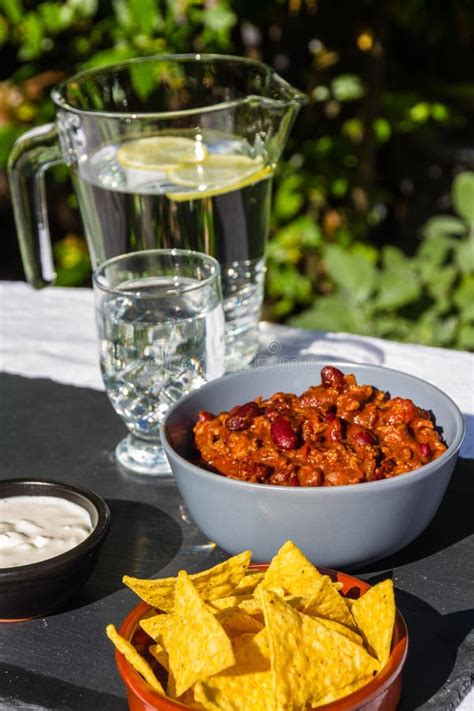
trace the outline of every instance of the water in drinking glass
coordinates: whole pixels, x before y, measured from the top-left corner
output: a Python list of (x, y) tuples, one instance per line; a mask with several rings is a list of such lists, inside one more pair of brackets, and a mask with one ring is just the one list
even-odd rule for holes
[(159, 247), (189, 249), (213, 255), (220, 263), (225, 317), (226, 369), (240, 368), (254, 356), (258, 337), (257, 332), (263, 297), (265, 244), (268, 230), (273, 169), (265, 163), (263, 146), (251, 149), (243, 141), (231, 136), (213, 131), (194, 133), (184, 131), (177, 135), (153, 135), (106, 145), (100, 149), (84, 163), (79, 162), (73, 171), (73, 179), (82, 210), (91, 253), (98, 264), (117, 254)]
[(182, 397), (211, 379), (221, 376), (224, 371), (224, 323), (219, 265), (214, 258), (191, 250), (141, 250), (108, 260), (94, 271), (93, 280), (101, 368), (106, 392), (113, 406), (129, 430), (128, 436), (115, 449), (118, 461), (126, 468), (139, 473), (159, 475), (171, 473), (160, 439), (160, 427), (169, 408)]
[[(196, 280), (180, 277), (174, 279), (164, 277), (136, 280), (118, 286), (124, 295), (107, 297), (103, 304), (99, 320), (100, 360), (106, 391), (116, 411), (123, 419), (131, 431), (142, 438), (156, 437), (167, 409), (183, 396), (222, 373), (223, 354), (221, 305), (208, 299), (209, 294), (197, 294), (184, 290), (192, 287)], [(126, 296), (127, 290), (147, 296), (138, 300)]]

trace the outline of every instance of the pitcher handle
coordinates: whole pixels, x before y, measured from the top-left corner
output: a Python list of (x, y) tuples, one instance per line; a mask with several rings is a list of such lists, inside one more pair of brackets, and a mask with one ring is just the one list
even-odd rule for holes
[(28, 282), (37, 289), (51, 284), (55, 276), (54, 270), (45, 191), (44, 173), (50, 166), (63, 162), (60, 149), (56, 125), (52, 123), (36, 127), (28, 131), (17, 140), (9, 157), (8, 170), (14, 215), (24, 269)]

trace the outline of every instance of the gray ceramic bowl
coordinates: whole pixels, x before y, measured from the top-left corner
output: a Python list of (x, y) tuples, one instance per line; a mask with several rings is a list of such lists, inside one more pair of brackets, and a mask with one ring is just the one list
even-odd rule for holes
[(354, 373), (359, 383), (370, 384), (398, 396), (411, 398), (417, 405), (433, 412), (449, 449), (438, 459), (414, 471), (390, 479), (336, 487), (297, 488), (248, 483), (212, 473), (190, 463), (193, 437), (192, 429), (200, 409), (218, 413), (259, 396), (268, 397), (278, 391), (301, 393), (310, 386), (320, 383), (320, 369), (329, 363), (303, 361), (247, 370), (210, 382), (169, 409), (162, 433), (163, 442), (179, 489), (194, 521), (209, 538), (231, 554), (251, 548), (254, 561), (269, 561), (286, 539), (293, 540), (312, 561), (320, 565), (337, 568), (352, 567), (382, 558), (399, 550), (411, 542), (428, 526), (439, 506), (450, 479), (464, 435), (464, 421), (459, 409), (447, 395), (425, 381), (401, 372), (379, 366), (341, 363), (332, 363), (345, 373)]

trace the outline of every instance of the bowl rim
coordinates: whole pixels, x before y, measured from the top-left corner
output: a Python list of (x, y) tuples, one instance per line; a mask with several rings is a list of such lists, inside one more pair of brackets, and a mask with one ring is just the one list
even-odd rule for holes
[[(70, 500), (64, 494), (71, 493), (87, 501), (94, 506), (97, 513), (97, 522), (90, 534), (79, 544), (59, 555), (40, 561), (19, 566), (9, 567), (0, 567), (0, 584), (6, 583), (10, 584), (30, 581), (48, 574), (53, 574), (57, 571), (67, 566), (88, 552), (103, 540), (108, 530), (111, 517), (109, 508), (104, 499), (91, 490), (64, 482), (44, 479), (28, 478), (12, 478), (0, 481), (0, 498), (10, 498), (14, 496), (50, 496)], [(7, 487), (19, 488), (17, 492), (4, 496), (2, 490)], [(33, 492), (35, 488), (47, 489), (37, 493)], [(80, 506), (80, 502), (74, 502)]]
[[(359, 708), (361, 703), (367, 704), (375, 699), (383, 693), (401, 673), (407, 657), (409, 642), (409, 638), (407, 626), (403, 616), (397, 606), (392, 644), (392, 648), (389, 660), (383, 669), (378, 672), (375, 677), (362, 687), (346, 696), (326, 704), (317, 707), (317, 711), (355, 711)], [(133, 693), (145, 704), (154, 704), (154, 708), (164, 711), (169, 711), (192, 708), (177, 701), (161, 695), (154, 691), (125, 658), (122, 653), (115, 649), (115, 660), (121, 678), (127, 689), (127, 693)], [(140, 602), (129, 613), (123, 621), (118, 632), (129, 641), (137, 628), (139, 620), (153, 607), (144, 602)], [(317, 567), (321, 573), (330, 575), (333, 580), (343, 583), (345, 591), (355, 587), (363, 594), (372, 587), (370, 583), (346, 573), (323, 567)], [(269, 563), (257, 563), (249, 565), (249, 570), (267, 570)]]
[[(458, 406), (449, 395), (436, 386), (421, 378), (402, 371), (380, 365), (326, 360), (322, 362), (302, 360), (298, 362), (284, 362), (248, 369), (222, 376), (205, 384), (200, 388), (182, 398), (169, 409), (160, 428), (160, 435), (166, 454), (188, 468), (193, 472), (209, 481), (228, 482), (222, 485), (252, 491), (257, 490), (281, 492), (275, 495), (295, 496), (308, 496), (308, 492), (314, 492), (310, 495), (331, 496), (349, 491), (361, 496), (369, 486), (371, 491), (376, 487), (381, 491), (395, 487), (410, 485), (414, 478), (421, 479), (428, 477), (442, 465), (458, 453), (464, 439), (466, 427), (463, 416)], [(320, 368), (329, 365), (347, 369), (357, 368), (366, 371), (385, 371), (418, 383), (427, 388), (435, 391), (443, 398), (454, 417), (456, 429), (453, 441), (442, 455), (429, 463), (400, 475), (386, 479), (327, 487), (288, 487), (271, 484), (255, 483), (230, 478), (207, 470), (194, 464), (178, 453), (170, 443), (167, 432), (168, 422), (175, 412), (193, 397), (223, 381), (238, 381), (249, 372), (270, 372), (280, 369), (292, 371), (307, 365), (316, 365)]]

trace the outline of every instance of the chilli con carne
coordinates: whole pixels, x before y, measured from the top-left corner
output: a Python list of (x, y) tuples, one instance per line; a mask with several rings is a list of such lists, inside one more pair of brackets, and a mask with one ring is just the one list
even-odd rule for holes
[(390, 478), (415, 469), (439, 457), (447, 449), (436, 429), (431, 413), (415, 405), (411, 399), (392, 397), (370, 385), (359, 385), (354, 375), (346, 375), (331, 365), (321, 370), (321, 384), (311, 387), (300, 396), (279, 392), (266, 399), (259, 398), (216, 415), (201, 410), (194, 428), (195, 442), (202, 466), (225, 476), (250, 482), (289, 486), (337, 486)]

